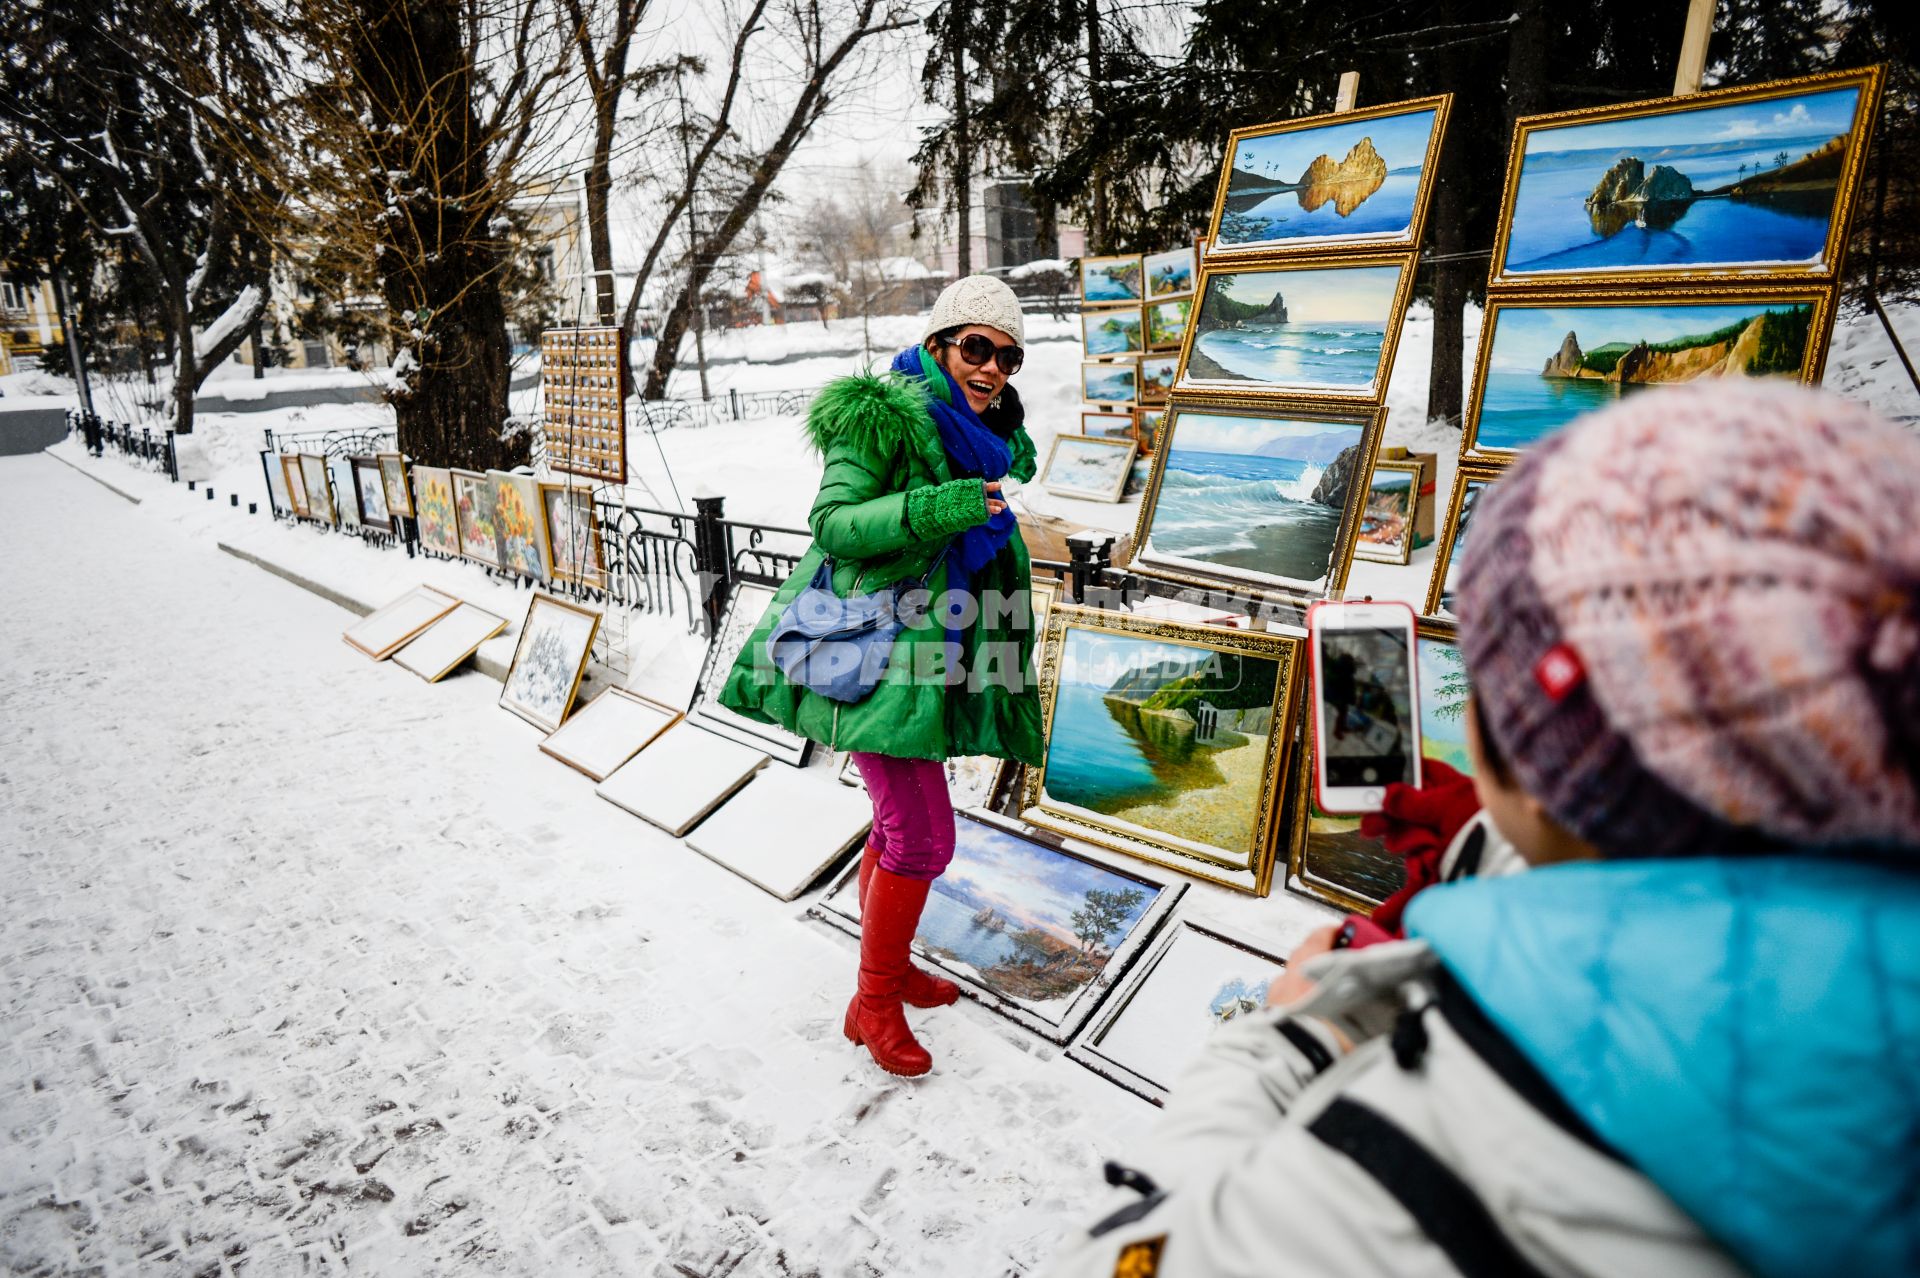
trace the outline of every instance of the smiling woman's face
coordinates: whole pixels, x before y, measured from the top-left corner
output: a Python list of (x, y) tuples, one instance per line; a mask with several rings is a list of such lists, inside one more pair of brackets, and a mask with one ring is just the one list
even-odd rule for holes
[(934, 353), (947, 372), (956, 380), (975, 414), (982, 412), (1009, 380), (992, 359), (982, 366), (970, 366), (962, 356), (957, 343), (970, 334), (983, 335), (997, 347), (1017, 344), (1008, 334), (994, 327), (976, 324), (963, 327), (951, 335), (954, 344), (934, 343)]

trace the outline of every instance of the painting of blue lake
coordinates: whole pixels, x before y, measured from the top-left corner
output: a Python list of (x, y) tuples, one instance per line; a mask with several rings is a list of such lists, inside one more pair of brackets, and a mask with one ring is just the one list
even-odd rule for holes
[(1420, 196), (1424, 162), (1438, 113), (1430, 106), (1403, 114), (1241, 138), (1229, 153), (1227, 184), (1215, 237), (1221, 247), (1237, 248), (1344, 240), (1369, 241), (1407, 237)]
[(1591, 306), (1498, 306), (1494, 315), (1487, 368), (1479, 400), (1473, 446), (1482, 449), (1521, 450), (1540, 441), (1579, 416), (1649, 388), (1717, 376), (1803, 376), (1808, 357), (1814, 316), (1811, 303), (1775, 301), (1754, 303)]
[(1502, 273), (1508, 275), (1821, 264), (1861, 91), (1850, 86), (1773, 98), (1531, 131), (1527, 136)]
[(1118, 355), (1143, 350), (1142, 312), (1137, 308), (1120, 308), (1108, 311), (1090, 311), (1082, 313), (1083, 339), (1086, 354), (1090, 356)]
[[(1033, 1003), (1067, 998), (1099, 974), (1118, 947), (1133, 933), (1157, 899), (1161, 889), (1121, 873), (1057, 851), (998, 827), (964, 817), (956, 820), (956, 852), (949, 869), (933, 883), (915, 937), (935, 957), (973, 970), (965, 974), (1006, 997)], [(1086, 911), (1090, 902), (1110, 907), (1104, 927), (1095, 927)]]
[(1276, 389), (1367, 391), (1379, 378), (1387, 327), (1392, 320), (1400, 267), (1368, 267), (1251, 271), (1211, 274), (1205, 282), (1184, 380), (1190, 382), (1253, 384)]
[(1334, 491), (1321, 487), (1325, 471), (1344, 451), (1359, 446), (1364, 427), (1359, 423), (1274, 419), (1232, 414), (1185, 411), (1175, 416), (1158, 497), (1150, 517), (1146, 552), (1150, 558), (1166, 555), (1236, 570), (1276, 584), (1318, 588), (1327, 578), (1346, 502), (1346, 486)]
[(1138, 383), (1138, 363), (1129, 361), (1113, 363), (1083, 363), (1083, 398), (1089, 402), (1102, 403), (1130, 403), (1136, 400)]
[(1195, 250), (1190, 247), (1165, 252), (1145, 255), (1144, 260), (1148, 298), (1171, 297), (1192, 291), (1195, 266)]
[(1084, 303), (1138, 301), (1143, 299), (1143, 278), (1142, 258), (1137, 255), (1119, 257), (1082, 259), (1081, 270)]

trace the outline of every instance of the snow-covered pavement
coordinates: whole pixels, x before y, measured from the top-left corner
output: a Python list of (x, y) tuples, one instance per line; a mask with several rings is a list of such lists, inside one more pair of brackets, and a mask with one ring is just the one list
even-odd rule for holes
[(339, 642), (348, 613), (208, 546), (45, 456), (0, 459), (9, 597), (0, 642), (0, 1271), (29, 1274), (1018, 1274), (1038, 1265), (1095, 1204), (1099, 1167), (1154, 1111), (974, 1005), (913, 1014), (938, 1064), (931, 1078), (906, 1083), (877, 1073), (837, 1033), (855, 962), (848, 943), (594, 796), (589, 782), (536, 750), (537, 732), (494, 704), (499, 685), (470, 671), (434, 687)]

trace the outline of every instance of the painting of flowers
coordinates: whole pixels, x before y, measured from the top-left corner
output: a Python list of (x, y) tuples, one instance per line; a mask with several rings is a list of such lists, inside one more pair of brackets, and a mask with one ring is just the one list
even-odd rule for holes
[(547, 552), (544, 521), (540, 506), (537, 482), (530, 476), (490, 470), (488, 477), (493, 486), (495, 505), (494, 524), (502, 568), (538, 580), (545, 580), (547, 575)]
[(460, 548), (460, 553), (467, 558), (491, 567), (501, 567), (495, 519), (495, 498), (493, 485), (485, 474), (453, 469), (451, 476)]
[(415, 466), (412, 470), (420, 543), (426, 550), (449, 556), (458, 556), (461, 552), (450, 472), (443, 468)]
[(558, 729), (566, 717), (591, 652), (601, 613), (546, 595), (536, 594), (531, 602), (499, 703), (550, 733)]

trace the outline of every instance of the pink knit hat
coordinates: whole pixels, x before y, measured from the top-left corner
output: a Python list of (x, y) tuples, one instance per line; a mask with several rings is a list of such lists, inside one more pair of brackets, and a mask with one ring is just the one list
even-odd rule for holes
[(1920, 849), (1920, 437), (1837, 395), (1779, 382), (1717, 380), (1635, 393), (1538, 445), (1482, 497), (1460, 571), (1461, 644), (1487, 729), (1521, 785), (1561, 822), (1611, 857), (1672, 856), (1866, 841)]

